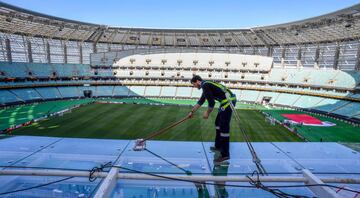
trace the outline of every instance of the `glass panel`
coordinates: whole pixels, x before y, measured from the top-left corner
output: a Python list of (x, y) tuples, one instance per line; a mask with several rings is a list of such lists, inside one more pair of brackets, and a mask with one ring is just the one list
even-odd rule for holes
[(38, 150), (42, 149), (47, 146), (59, 140), (59, 138), (35, 137), (21, 136), (19, 137), (5, 137), (1, 139), (0, 140), (0, 165), (3, 166), (8, 166), (13, 164), (25, 157)]
[(273, 143), (276, 145), (291, 158), (299, 163), (304, 167), (315, 173), (360, 173), (360, 157), (359, 153), (348, 148), (342, 145), (335, 143)]
[[(290, 173), (299, 172), (299, 166), (276, 147), (271, 143), (252, 143), (253, 146), (258, 156), (261, 160), (261, 163), (269, 174), (272, 173)], [(250, 174), (254, 171), (257, 170), (255, 165), (252, 160), (252, 156), (246, 144), (247, 143), (242, 143), (232, 142), (230, 145), (230, 152), (231, 158), (229, 161), (229, 167), (228, 174)], [(213, 145), (213, 143), (204, 143), (205, 149), (210, 162), (211, 166), (214, 166), (213, 159), (218, 156), (210, 151), (209, 147)]]
[[(110, 161), (114, 163), (129, 142), (128, 140), (110, 140), (88, 139), (66, 138), (68, 139), (58, 139), (59, 141), (39, 151), (32, 154), (28, 157), (13, 165), (17, 166), (40, 167), (53, 168), (57, 168), (82, 169), (89, 170), (92, 168), (101, 164), (104, 164)], [(34, 137), (30, 137), (35, 143), (39, 140), (43, 141), (47, 138)], [(20, 140), (19, 144), (23, 146), (22, 143), (22, 137), (18, 137), (14, 138)], [(49, 138), (50, 140), (54, 140), (54, 138)]]
[[(162, 173), (188, 175), (250, 175), (256, 168), (252, 161), (252, 157), (245, 143), (241, 142), (232, 142), (230, 146), (231, 160), (221, 165), (214, 165), (213, 160), (216, 156), (210, 149), (212, 142), (147, 141), (146, 151), (133, 151), (134, 141), (124, 140), (85, 139), (18, 136), (0, 139), (0, 165), (7, 165), (11, 164), (22, 166), (89, 170), (95, 166), (111, 161), (120, 166), (139, 171), (155, 173)], [(298, 175), (304, 166), (322, 177), (330, 176), (334, 177), (334, 173), (342, 173), (335, 176), (360, 177), (353, 172), (359, 172), (360, 162), (359, 153), (336, 143), (288, 143), (284, 142), (276, 143), (268, 142), (264, 143), (252, 143), (268, 175)], [(112, 193), (111, 197), (197, 197), (201, 196), (258, 197), (273, 197), (273, 195), (263, 190), (252, 188), (223, 186), (224, 183), (215, 183), (215, 185), (197, 185), (191, 182), (148, 180), (118, 180)], [(101, 178), (92, 183), (86, 178), (73, 178), (59, 183), (13, 194), (10, 196), (17, 197), (92, 197), (100, 182)], [(34, 186), (54, 181), (65, 177), (10, 176), (0, 176), (0, 182), (3, 184), (0, 193)], [(313, 196), (312, 192), (306, 188), (283, 188), (285, 192), (298, 195)], [(249, 186), (248, 182), (228, 182), (226, 184)], [(289, 185), (289, 183), (266, 183), (266, 185)], [(359, 185), (348, 185), (357, 190)], [(127, 169), (120, 172), (129, 172)]]
[(134, 142), (131, 143), (123, 154), (120, 159), (119, 164), (124, 167), (140, 171), (144, 171), (160, 173), (184, 173), (184, 175), (188, 171), (194, 174), (197, 173), (210, 173), (210, 172), (204, 151), (201, 142), (191, 142), (169, 141), (147, 141), (146, 150), (142, 151), (133, 151), (132, 149)]
[[(9, 194), (5, 195), (6, 196), (17, 198), (30, 197), (42, 197), (46, 198), (53, 197), (89, 197), (94, 194), (95, 191), (101, 180), (99, 179), (93, 182), (89, 182), (87, 178), (71, 178), (71, 179), (56, 183), (46, 186)], [(44, 184), (67, 178), (68, 177), (57, 177), (21, 176), (1, 176), (0, 179), (1, 184), (0, 193), (29, 188), (40, 185), (40, 184)]]

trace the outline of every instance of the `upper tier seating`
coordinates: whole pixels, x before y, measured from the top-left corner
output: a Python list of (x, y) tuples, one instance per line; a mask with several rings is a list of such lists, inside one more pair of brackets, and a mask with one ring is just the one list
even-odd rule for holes
[(16, 63), (0, 62), (0, 72), (4, 73), (2, 74), (4, 75), (0, 75), (0, 78), (24, 78), (28, 76), (28, 70), (25, 64), (23, 63)]
[[(83, 77), (96, 76), (94, 70), (95, 69), (91, 69), (90, 65), (80, 64), (53, 64), (31, 63), (16, 63), (0, 62), (0, 72), (4, 73), (0, 77), (1, 78), (20, 78), (35, 77), (39, 78), (60, 77)], [(110, 77), (113, 76), (112, 70), (109, 69), (105, 70), (97, 70), (98, 76)]]
[[(253, 55), (248, 55), (229, 53), (211, 52), (198, 52), (194, 51), (184, 52), (161, 52), (144, 50), (135, 54), (130, 54), (126, 51), (120, 53), (94, 54), (92, 56), (92, 65), (104, 65), (126, 66), (167, 67), (171, 67), (175, 68), (180, 66), (185, 67), (220, 68), (239, 69), (257, 71), (270, 71), (273, 59), (272, 57)], [(111, 60), (117, 60), (115, 63)]]
[(278, 69), (273, 68), (270, 73), (269, 80), (271, 82), (279, 82), (297, 84), (302, 84), (322, 86), (333, 87), (337, 87), (352, 88), (356, 87), (357, 83), (360, 82), (360, 72), (353, 72), (328, 69), (327, 70), (305, 69)]

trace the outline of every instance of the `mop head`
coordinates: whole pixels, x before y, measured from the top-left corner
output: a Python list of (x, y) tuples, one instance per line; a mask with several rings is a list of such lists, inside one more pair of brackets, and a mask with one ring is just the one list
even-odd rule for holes
[(137, 139), (135, 142), (135, 144), (133, 148), (134, 151), (141, 151), (145, 149), (146, 147), (146, 141), (145, 141), (142, 139)]

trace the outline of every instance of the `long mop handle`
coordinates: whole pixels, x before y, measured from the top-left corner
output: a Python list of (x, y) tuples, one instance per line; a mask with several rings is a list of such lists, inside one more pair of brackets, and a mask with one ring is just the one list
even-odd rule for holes
[(184, 122), (190, 118), (191, 117), (187, 116), (186, 117), (166, 127), (155, 132), (151, 134), (147, 137), (140, 141), (141, 142), (145, 142), (145, 141), (153, 138), (172, 128)]

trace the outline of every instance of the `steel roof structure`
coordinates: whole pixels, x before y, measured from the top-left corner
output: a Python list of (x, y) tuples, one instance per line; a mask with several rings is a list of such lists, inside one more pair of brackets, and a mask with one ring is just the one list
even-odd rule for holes
[(82, 22), (51, 16), (28, 10), (0, 2), (0, 31), (5, 33), (30, 36), (35, 37), (87, 42), (121, 44), (126, 44), (160, 46), (178, 46), (195, 47), (218, 46), (229, 47), (283, 45), (310, 43), (318, 43), (355, 40), (359, 39), (360, 35), (360, 4), (328, 14), (303, 20), (283, 24), (245, 29), (161, 29), (112, 27), (105, 25)]

